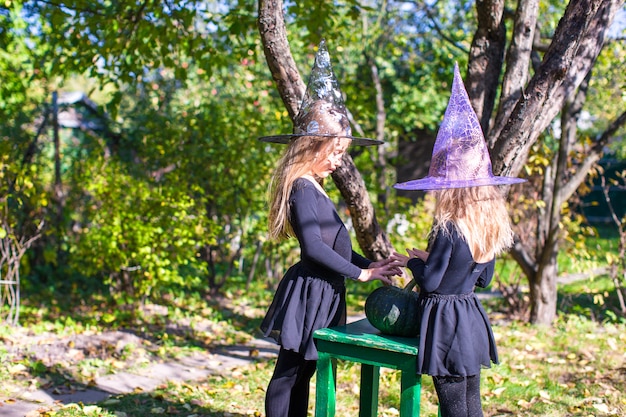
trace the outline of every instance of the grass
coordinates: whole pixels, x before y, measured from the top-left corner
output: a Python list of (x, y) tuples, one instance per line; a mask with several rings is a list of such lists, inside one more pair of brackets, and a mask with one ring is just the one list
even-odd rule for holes
[[(485, 303), (494, 323), (501, 363), (482, 372), (483, 405), (487, 416), (612, 416), (626, 415), (626, 400), (622, 393), (626, 391), (626, 324), (623, 320), (612, 320), (601, 313), (615, 301), (610, 292), (611, 284), (607, 278), (597, 278), (560, 287), (563, 310), (552, 327), (535, 326), (506, 320), (497, 310), (497, 302)], [(48, 364), (23, 358), (17, 361), (8, 355), (6, 348), (0, 348), (0, 379), (29, 386), (85, 389), (95, 374), (114, 372), (116, 368), (127, 363), (146, 364), (166, 357), (172, 358), (205, 348), (224, 337), (233, 343), (244, 343), (254, 332), (270, 295), (256, 292), (265, 301), (253, 300), (240, 291), (232, 293), (228, 309), (219, 310), (198, 298), (182, 315), (180, 308), (170, 308), (167, 317), (161, 317), (153, 323), (143, 323), (145, 335), (156, 335), (143, 346), (127, 347), (119, 352), (70, 364)], [(274, 366), (274, 360), (260, 360), (255, 363), (198, 381), (164, 384), (152, 392), (137, 392), (115, 396), (96, 405), (72, 404), (41, 410), (41, 416), (100, 416), (104, 417), (180, 415), (185, 416), (263, 416), (264, 392)], [(340, 361), (338, 372), (337, 416), (358, 415), (359, 367)], [(381, 374), (379, 405), (379, 417), (398, 416), (400, 376), (397, 371), (383, 370)], [(46, 326), (38, 324), (39, 332), (50, 337), (60, 337), (77, 332), (106, 330), (84, 325), (64, 326), (57, 322)], [(195, 332), (163, 338), (165, 324), (183, 320), (207, 322), (206, 313), (214, 317), (203, 326), (198, 324)], [(437, 401), (430, 377), (424, 377), (421, 398), (422, 416), (436, 416)], [(2, 328), (0, 338), (6, 341), (12, 329)], [(604, 294), (603, 305), (594, 304), (595, 294)], [(360, 305), (351, 303), (352, 313), (360, 313)], [(312, 381), (312, 399), (315, 391), (315, 376)], [(4, 395), (10, 402), (11, 394), (5, 390)], [(313, 408), (313, 399), (310, 403), (311, 416)]]
[(617, 416), (626, 414), (626, 403), (621, 393), (626, 387), (626, 374), (624, 366), (624, 325), (608, 324), (603, 325), (583, 317), (572, 315), (560, 317), (554, 327), (546, 328), (514, 323), (496, 326), (501, 364), (483, 373), (483, 390), (487, 415), (566, 416), (612, 415)]
[[(272, 294), (259, 283), (255, 288), (244, 290), (243, 283), (232, 283), (224, 298), (208, 300), (197, 293), (172, 295), (159, 306), (148, 306), (135, 311), (109, 305), (105, 300), (94, 300), (70, 311), (59, 305), (48, 306), (29, 296), (22, 310), (22, 328), (0, 327), (0, 397), (7, 405), (22, 392), (42, 387), (62, 393), (89, 388), (97, 377), (125, 370), (145, 369), (151, 364), (208, 351), (217, 345), (245, 343), (258, 333), (257, 329)], [(558, 318), (552, 327), (535, 326), (512, 320), (501, 312), (502, 304), (497, 298), (483, 303), (493, 321), (501, 363), (481, 372), (483, 404), (486, 416), (626, 416), (626, 320), (617, 313), (617, 299), (611, 279), (603, 275), (559, 286)], [(30, 416), (87, 417), (106, 417), (178, 415), (188, 417), (223, 417), (264, 416), (264, 394), (274, 366), (274, 359), (259, 359), (249, 365), (211, 375), (201, 380), (163, 384), (150, 392), (139, 391), (115, 396), (97, 404), (59, 404), (41, 409)], [(358, 416), (359, 367), (340, 360), (337, 375), (337, 416)], [(378, 416), (397, 417), (400, 399), (400, 375), (397, 371), (381, 369)], [(41, 358), (19, 349), (20, 343), (27, 337), (66, 344), (63, 355)], [(120, 346), (115, 340), (98, 345), (98, 349), (67, 345), (69, 340), (89, 340), (117, 329), (135, 336), (130, 342)], [(364, 300), (377, 284), (358, 284), (350, 282), (348, 286), (348, 305), (350, 314), (362, 314)], [(421, 416), (437, 416), (437, 400), (430, 376), (422, 377)], [(314, 414), (315, 376), (311, 386), (310, 416)], [(611, 250), (604, 241), (594, 243), (603, 250)]]

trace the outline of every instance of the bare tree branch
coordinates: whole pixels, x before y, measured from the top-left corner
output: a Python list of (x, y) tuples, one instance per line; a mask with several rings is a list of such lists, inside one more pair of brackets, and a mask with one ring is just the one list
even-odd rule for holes
[(607, 127), (608, 128), (597, 137), (583, 162), (577, 169), (575, 173), (562, 188), (561, 193), (563, 194), (562, 198), (568, 199), (578, 188), (586, 178), (591, 168), (601, 159), (605, 147), (618, 130), (626, 124), (626, 110), (620, 115)]
[(529, 254), (526, 250), (522, 243), (516, 235), (514, 244), (510, 251), (511, 255), (522, 269), (525, 276), (533, 276), (536, 272), (535, 266), (536, 262)]
[(422, 1), (406, 1), (403, 3), (413, 4), (418, 10), (422, 10), (426, 15), (431, 23), (431, 26), (439, 37), (454, 47), (460, 50), (463, 53), (468, 55), (469, 51), (457, 42), (446, 33), (439, 25), (436, 18), (433, 14), (431, 10), (429, 5)]

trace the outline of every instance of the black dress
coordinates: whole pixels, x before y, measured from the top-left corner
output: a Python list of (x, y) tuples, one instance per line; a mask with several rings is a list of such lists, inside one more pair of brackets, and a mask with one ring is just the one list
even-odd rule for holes
[(412, 272), (420, 290), (418, 316), (420, 323), (420, 337), (417, 373), (435, 376), (466, 376), (479, 375), (481, 367), (491, 367), (491, 362), (498, 363), (498, 359), (495, 341), (488, 317), (474, 291), (474, 286), (487, 287), (493, 278), (495, 259), (485, 263), (475, 263), (467, 242), (451, 223), (448, 227), (449, 232), (440, 231), (433, 240), (427, 262), (414, 257), (408, 261), (407, 266)]
[(357, 279), (362, 268), (367, 268), (371, 261), (353, 252), (349, 233), (339, 216), (331, 200), (310, 181), (300, 177), (293, 184), (290, 199), (290, 221), (300, 245), (301, 253), (301, 260), (290, 268), (280, 282), (272, 303), (260, 327), (264, 335), (272, 338), (285, 349), (301, 353), (306, 360), (318, 360), (317, 352), (312, 335), (316, 329), (346, 324), (345, 278)]

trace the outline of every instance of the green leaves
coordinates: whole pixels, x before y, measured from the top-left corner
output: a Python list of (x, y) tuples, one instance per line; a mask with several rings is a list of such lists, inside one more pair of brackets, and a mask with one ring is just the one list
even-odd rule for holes
[[(92, 282), (106, 282), (144, 296), (170, 284), (215, 277), (215, 285), (232, 274), (248, 274), (258, 242), (265, 242), (267, 185), (276, 161), (284, 147), (257, 142), (257, 137), (293, 129), (266, 64), (256, 24), (256, 3), (243, 0), (224, 2), (158, 2), (72, 0), (64, 3), (11, 1), (0, 4), (0, 115), (4, 119), (0, 132), (0, 198), (11, 193), (11, 222), (33, 229), (36, 219), (44, 218), (50, 229), (28, 266), (47, 277), (50, 267), (92, 278)], [(327, 2), (285, 2), (285, 14), (292, 53), (302, 76), (306, 78), (312, 63), (314, 47), (322, 37), (327, 37), (334, 67), (356, 126), (368, 137), (376, 133), (378, 121), (384, 119), (385, 147), (353, 150), (353, 158), (380, 208), (377, 213), (399, 247), (412, 246), (417, 236), (425, 236), (429, 223), (426, 210), (411, 210), (408, 219), (393, 213), (398, 204), (389, 188), (396, 176), (397, 140), (421, 140), (414, 132), (436, 130), (446, 105), (453, 61), (463, 64), (475, 25), (472, 2), (386, 2), (383, 7), (371, 7), (361, 1)], [(60, 130), (61, 190), (55, 190), (53, 133), (49, 126), (38, 133), (52, 91), (83, 90), (107, 113), (106, 131)], [(616, 60), (624, 52), (616, 45), (600, 58), (602, 73), (591, 87), (599, 92), (610, 90), (614, 102), (622, 73)], [(260, 246), (260, 261), (282, 255), (281, 264), (294, 257), (291, 243), (278, 247)], [(550, 149), (535, 153), (528, 170), (539, 174), (544, 168)], [(562, 9), (562, 5), (545, 3), (545, 33), (550, 33), (556, 21), (547, 15)], [(597, 104), (593, 106), (606, 119), (617, 112)], [(336, 190), (329, 186), (333, 199), (340, 200)], [(6, 186), (14, 180), (14, 190)]]
[(196, 256), (197, 248), (211, 241), (212, 235), (206, 232), (209, 228), (203, 218), (197, 215), (198, 211), (197, 203), (176, 187), (155, 184), (140, 177), (133, 177), (124, 172), (123, 164), (109, 163), (98, 170), (99, 174), (92, 177), (85, 185), (92, 203), (86, 205), (76, 220), (87, 222), (76, 237), (76, 245), (72, 250), (71, 265), (85, 275), (106, 277), (105, 282), (118, 292), (135, 297), (143, 297), (163, 286), (167, 287), (173, 284), (182, 285), (186, 279), (180, 272), (181, 266), (188, 265), (193, 269), (201, 269)]

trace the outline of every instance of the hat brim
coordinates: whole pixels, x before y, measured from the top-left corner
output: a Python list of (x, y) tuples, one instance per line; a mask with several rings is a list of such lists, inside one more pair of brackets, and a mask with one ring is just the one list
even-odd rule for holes
[(393, 187), (399, 190), (419, 190), (426, 191), (447, 189), (460, 188), (465, 188), (485, 186), (509, 185), (526, 182), (527, 180), (522, 178), (510, 177), (492, 176), (492, 177), (467, 180), (449, 180), (444, 178), (432, 177), (426, 177), (422, 179), (408, 181), (400, 183), (396, 183)]
[(358, 137), (343, 135), (330, 135), (308, 134), (287, 134), (289, 135), (284, 135), (266, 136), (258, 138), (259, 141), (272, 143), (283, 144), (288, 144), (294, 139), (301, 137), (309, 137), (332, 138), (346, 138), (352, 140), (351, 145), (367, 146), (380, 145), (384, 143), (384, 141), (375, 139)]

